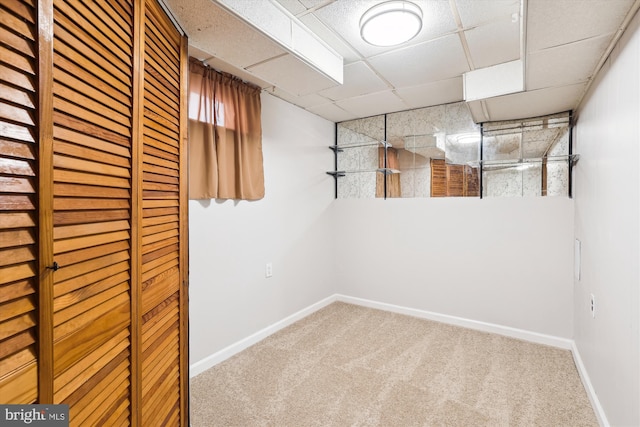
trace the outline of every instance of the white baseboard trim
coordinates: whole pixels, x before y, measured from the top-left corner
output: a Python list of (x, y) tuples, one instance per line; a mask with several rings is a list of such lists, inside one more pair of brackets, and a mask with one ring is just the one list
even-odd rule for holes
[(334, 294), (279, 321), (205, 358), (189, 366), (189, 376), (192, 378), (236, 354), (255, 344), (276, 332), (317, 311), (336, 301), (336, 295)]
[(369, 300), (337, 294), (335, 294), (336, 300), (348, 303), (416, 317), (467, 328), (485, 332), (493, 333), (523, 340), (535, 343), (542, 344), (568, 350), (572, 350), (573, 340), (505, 326), (437, 313)]
[[(190, 366), (190, 377), (192, 378), (201, 373), (278, 331), (336, 301), (417, 317), (486, 332), (493, 333), (532, 342), (574, 351), (575, 347), (572, 340), (557, 337), (519, 329), (427, 311), (338, 294), (334, 294), (291, 315), (195, 363)], [(589, 391), (585, 382), (585, 387)]]
[(571, 351), (580, 377), (584, 386), (592, 407), (593, 408), (599, 423), (603, 427), (610, 427), (610, 423), (609, 423), (603, 408), (601, 405), (591, 381), (578, 349), (574, 341), (573, 340)]
[(416, 317), (467, 328), (551, 346), (571, 351), (579, 374), (598, 420), (602, 427), (610, 427), (608, 420), (596, 394), (578, 350), (573, 340), (505, 326), (416, 309), (338, 294), (334, 294), (291, 315), (233, 344), (195, 363), (190, 366), (190, 377), (192, 378), (280, 330), (313, 313), (337, 301)]

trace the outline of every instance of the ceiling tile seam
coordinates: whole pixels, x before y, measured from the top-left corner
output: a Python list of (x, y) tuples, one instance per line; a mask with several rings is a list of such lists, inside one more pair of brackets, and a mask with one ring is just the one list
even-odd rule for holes
[(250, 72), (252, 70), (251, 69), (269, 62), (279, 59), (288, 55), (292, 55), (290, 54), (292, 53), (286, 52), (283, 53), (270, 58), (265, 59), (247, 66), (243, 68), (245, 70)]
[[(223, 73), (232, 74), (228, 72), (224, 72), (208, 64), (208, 61), (215, 59), (221, 59), (214, 55), (208, 54), (211, 55), (204, 58), (205, 59), (196, 58), (206, 66), (209, 67), (217, 72)], [(268, 81), (261, 77), (256, 76), (261, 80), (271, 85), (267, 87), (261, 89), (262, 92), (269, 91), (272, 87), (275, 91), (276, 85), (272, 82)], [(249, 82), (246, 80), (241, 78), (242, 81), (250, 83), (253, 85), (256, 85), (256, 83)], [(255, 74), (245, 69), (249, 74), (255, 75)], [(203, 53), (209, 53), (199, 48), (196, 48), (202, 50)]]
[(364, 98), (372, 95), (376, 95), (389, 92), (393, 94), (397, 97), (404, 103), (405, 103), (404, 99), (400, 98), (394, 91), (397, 90), (394, 88), (388, 88), (386, 89), (373, 92), (369, 92), (364, 94), (348, 97), (340, 100), (332, 101), (336, 104), (342, 102)]
[(572, 86), (582, 85), (586, 83), (588, 83), (592, 80), (594, 76), (592, 74), (588, 77), (577, 80), (573, 80), (570, 82), (562, 84), (556, 84), (540, 87), (534, 88), (536, 89), (529, 90), (526, 92), (533, 92), (541, 90), (551, 89), (555, 89)]
[(361, 60), (369, 70), (381, 80), (386, 85), (388, 89), (396, 89), (396, 87), (383, 76), (379, 73), (377, 69), (370, 64), (366, 59)]
[[(262, 27), (248, 16), (235, 8), (233, 5), (235, 0), (211, 0), (235, 17), (277, 44), (282, 49), (291, 54), (315, 71), (336, 82), (341, 84), (342, 76), (342, 71), (341, 69), (339, 79), (331, 74), (331, 72), (306, 55), (303, 51), (297, 48), (293, 37), (288, 41), (282, 40)], [(297, 18), (281, 4), (275, 0), (271, 0), (268, 2), (280, 12), (288, 21), (290, 36), (293, 36), (293, 26), (297, 25), (301, 30), (305, 32), (329, 53), (340, 59), (340, 63), (343, 64), (343, 59), (341, 55), (320, 37)]]
[[(407, 90), (416, 89), (427, 86), (435, 85), (452, 80), (459, 79), (457, 78), (462, 78), (462, 76), (455, 76), (453, 77), (445, 78), (434, 81), (430, 81), (427, 83), (423, 83), (416, 85), (409, 86), (405, 86), (401, 88), (392, 88), (395, 90), (401, 89), (402, 90)], [(456, 101), (454, 102), (458, 102), (460, 101)]]
[(424, 40), (418, 43), (407, 45), (400, 48), (392, 49), (379, 53), (363, 58), (366, 60), (372, 59), (376, 59), (382, 57), (386, 55), (393, 54), (409, 49), (413, 48), (444, 39), (453, 35), (457, 35), (459, 31), (457, 30), (444, 33), (441, 35), (434, 38), (428, 40)]
[(608, 59), (621, 37), (640, 8), (640, 0), (635, 0), (635, 1), (621, 24), (618, 28), (602, 56), (593, 71), (591, 80), (589, 80), (576, 103), (576, 109), (578, 109), (591, 86), (595, 80), (595, 76), (599, 73), (601, 69)]
[(393, 95), (395, 95), (402, 103), (407, 109), (408, 109), (412, 108), (409, 106), (412, 105), (396, 92), (398, 90), (396, 89), (392, 89), (391, 91)]
[[(313, 93), (313, 94), (321, 98), (326, 102), (310, 105), (304, 108), (312, 108), (318, 106), (322, 106), (331, 104), (335, 104), (337, 101), (330, 98), (326, 96), (321, 94), (320, 92)], [(285, 92), (287, 92), (282, 89), (279, 89)], [(348, 99), (350, 98), (346, 98), (344, 99)]]
[(459, 12), (457, 7), (456, 0), (449, 0), (450, 7), (455, 21), (456, 23), (458, 36), (462, 45), (463, 50), (469, 67), (471, 71), (475, 70), (469, 47), (465, 36), (464, 29)]
[(323, 107), (328, 105), (332, 105), (336, 108), (347, 114), (354, 115), (358, 116), (357, 115), (336, 104), (337, 103), (328, 103), (324, 104), (320, 104), (313, 106), (305, 107), (305, 110), (309, 111), (313, 113), (313, 108)]
[[(570, 83), (554, 85), (547, 86), (526, 91), (529, 94), (547, 90), (559, 89), (566, 88), (582, 86), (591, 82), (594, 78), (587, 78), (589, 79), (582, 80), (578, 82), (574, 82)], [(516, 95), (521, 94), (526, 92), (520, 92), (512, 94), (506, 96), (512, 95)]]
[(601, 38), (610, 37), (614, 37), (617, 33), (618, 29), (616, 32), (612, 32), (604, 33), (594, 36), (580, 39), (565, 43), (548, 47), (541, 49), (536, 50), (528, 53), (528, 55), (535, 54), (541, 52), (546, 52), (564, 48), (572, 45), (592, 41)]
[[(361, 60), (366, 57), (363, 55), (354, 47), (338, 33), (332, 28), (325, 24), (321, 19), (317, 18), (318, 22), (323, 25), (325, 29), (331, 33), (334, 37), (342, 42), (344, 46), (352, 52), (356, 56)], [(332, 47), (333, 50), (337, 50), (336, 49)], [(331, 3), (326, 3), (329, 4)]]
[(337, 0), (326, 0), (326, 1), (310, 8), (308, 8), (303, 12), (294, 15), (298, 18), (305, 16), (309, 14), (312, 14), (321, 9), (335, 2)]

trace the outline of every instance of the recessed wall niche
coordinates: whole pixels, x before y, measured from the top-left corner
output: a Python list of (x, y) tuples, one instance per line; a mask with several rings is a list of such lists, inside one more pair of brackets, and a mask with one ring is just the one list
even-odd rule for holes
[(475, 124), (465, 102), (442, 105), (399, 112), (337, 123), (336, 144), (330, 147), (335, 152), (335, 169), (329, 172), (336, 180), (336, 198), (489, 197), (532, 196), (568, 196), (570, 165), (575, 156), (571, 156), (570, 143), (570, 113), (564, 113), (541, 118)]

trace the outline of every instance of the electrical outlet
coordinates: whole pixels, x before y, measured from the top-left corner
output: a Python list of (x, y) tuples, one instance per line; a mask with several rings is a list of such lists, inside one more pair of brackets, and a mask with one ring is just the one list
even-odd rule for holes
[(271, 262), (270, 262), (266, 264), (265, 269), (265, 277), (268, 278), (272, 277), (273, 273), (273, 267)]
[(592, 317), (593, 318), (595, 318), (595, 299), (593, 294), (590, 294), (590, 309)]

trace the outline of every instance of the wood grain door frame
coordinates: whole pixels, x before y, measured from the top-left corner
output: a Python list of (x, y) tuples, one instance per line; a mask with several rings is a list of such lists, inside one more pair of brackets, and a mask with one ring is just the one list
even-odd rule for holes
[(41, 0), (37, 2), (38, 12), (38, 21), (37, 25), (38, 37), (38, 134), (39, 161), (38, 204), (39, 253), (38, 272), (39, 276), (38, 333), (38, 403), (53, 403), (53, 380), (54, 375), (53, 356), (53, 276), (55, 272), (48, 267), (53, 266), (53, 113), (53, 43), (54, 15), (53, 0)]

